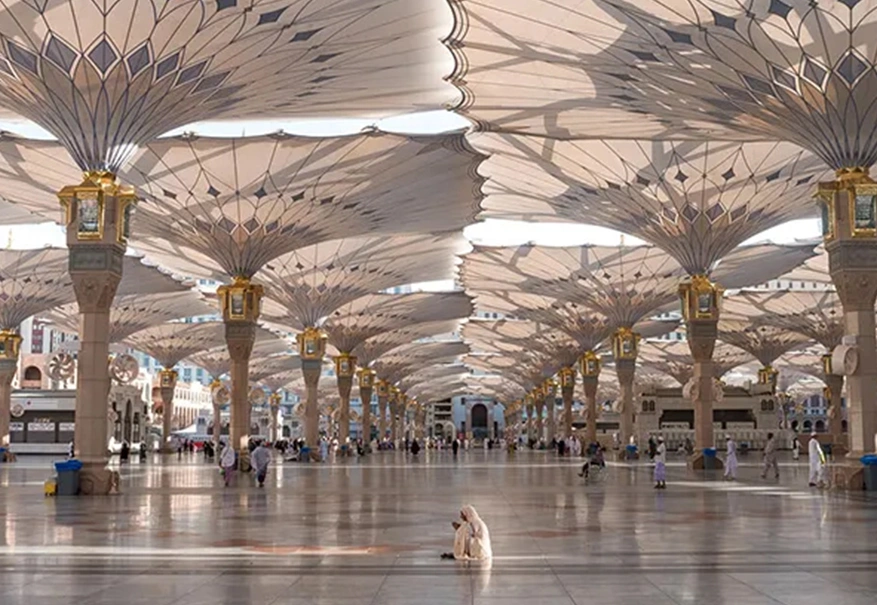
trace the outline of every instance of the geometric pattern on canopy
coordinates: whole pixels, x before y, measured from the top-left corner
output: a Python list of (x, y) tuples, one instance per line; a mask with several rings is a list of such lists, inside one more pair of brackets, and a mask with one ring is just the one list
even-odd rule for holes
[(723, 0), (585, 0), (567, 4), (546, 0), (484, 0), (480, 2), (453, 2), (458, 24), (447, 42), (460, 58), (452, 81), (459, 81), (466, 95), (462, 109), (478, 120), (493, 122), (493, 127), (560, 137), (649, 136), (687, 133), (703, 139), (727, 139), (731, 133), (741, 138), (792, 141), (813, 151), (834, 169), (873, 165), (877, 159), (877, 106), (873, 102), (877, 81), (875, 63), (877, 14), (870, 3), (855, 1), (774, 0), (759, 2), (727, 2)]
[(394, 354), (397, 347), (402, 352), (410, 350), (409, 345), (416, 346), (427, 343), (420, 343), (416, 341), (428, 338), (450, 336), (459, 330), (460, 319), (450, 319), (417, 323), (373, 336), (356, 346), (351, 353), (357, 357), (359, 365), (364, 368), (369, 367), (384, 356)]
[(327, 333), (330, 344), (340, 351), (348, 352), (354, 350), (358, 345), (375, 336), (414, 324), (441, 320), (464, 319), (470, 316), (472, 311), (472, 301), (464, 292), (447, 292), (435, 293), (420, 292), (404, 294), (371, 294), (357, 299), (332, 313), (323, 324), (322, 329)]
[[(645, 369), (664, 373), (672, 377), (681, 385), (686, 385), (694, 375), (693, 362), (688, 343), (681, 341), (649, 341), (641, 343), (638, 353), (639, 365)], [(722, 342), (717, 342), (715, 348), (712, 359), (713, 373), (714, 378), (719, 379), (729, 371), (751, 360), (753, 355), (735, 346)]]
[(841, 343), (845, 330), (842, 306), (835, 290), (778, 290), (776, 291), (742, 291), (726, 297), (723, 301), (723, 317), (751, 317), (759, 324), (799, 334), (804, 338), (815, 341), (829, 352)]
[(771, 320), (762, 316), (750, 314), (749, 318), (740, 315), (729, 318), (723, 317), (719, 323), (719, 338), (749, 353), (754, 357), (765, 367), (769, 366), (777, 359), (787, 352), (803, 346), (812, 341), (809, 337), (769, 323)]
[(582, 352), (579, 344), (566, 334), (558, 330), (527, 320), (494, 320), (472, 319), (462, 326), (462, 336), (472, 349), (480, 352), (511, 355), (523, 358), (529, 358), (531, 354), (539, 357), (555, 359), (559, 367), (574, 366)]
[(35, 121), (58, 137), (82, 169), (119, 169), (134, 147), (177, 127), (204, 119), (341, 115), (348, 117), (378, 117), (422, 107), (439, 108), (459, 96), (444, 81), (448, 59), (438, 40), (446, 34), (446, 7), (438, 0), (186, 0), (116, 0), (112, 2), (21, 0), (4, 9), (8, 17), (0, 22), (0, 107)]
[(758, 143), (616, 140), (554, 141), (533, 137), (487, 133), (472, 135), (471, 140), (481, 151), (494, 154), (479, 169), (488, 179), (483, 188), (485, 195), (483, 216), (534, 221), (569, 221), (598, 225), (631, 234), (665, 249), (691, 274), (709, 274), (734, 248), (765, 230), (787, 221), (816, 215), (816, 207), (810, 197), (817, 182), (834, 178), (821, 161), (800, 148), (788, 143)]
[(123, 340), (125, 344), (154, 358), (166, 369), (171, 369), (184, 359), (196, 353), (222, 345), (225, 341), (225, 325), (221, 322), (208, 322), (192, 323), (170, 322), (157, 325), (134, 333)]
[(182, 274), (224, 281), (233, 276), (251, 277), (273, 258), (317, 243), (368, 234), (457, 231), (472, 222), (479, 209), (481, 179), (475, 170), (484, 157), (472, 150), (461, 134), (412, 137), (375, 132), (356, 135), (322, 138), (275, 135), (237, 139), (194, 137), (180, 137), (152, 142), (120, 177), (143, 195), (132, 236), (134, 247)]
[(75, 296), (68, 268), (68, 251), (64, 249), (43, 248), (35, 250), (0, 250), (0, 329), (10, 330), (15, 329), (27, 318), (47, 310), (73, 301)]
[[(187, 359), (187, 363), (202, 368), (214, 379), (218, 379), (229, 372), (231, 367), (231, 360), (227, 347), (223, 345), (192, 355)], [(271, 331), (257, 327), (255, 339), (251, 355), (251, 363), (255, 363), (264, 358), (287, 351), (290, 345)]]
[(371, 368), (375, 370), (379, 378), (395, 383), (407, 376), (425, 367), (441, 363), (450, 363), (469, 352), (469, 347), (464, 343), (457, 341), (436, 341), (434, 342), (412, 343), (395, 348), (392, 352), (373, 362)]
[(249, 365), (249, 379), (251, 384), (261, 383), (265, 379), (275, 375), (301, 369), (301, 360), (298, 356), (286, 354), (279, 354), (258, 359)]
[(428, 235), (371, 236), (324, 242), (283, 255), (269, 262), (254, 278), (266, 286), (266, 295), (271, 303), (265, 305), (264, 318), (298, 329), (317, 326), (336, 311), (360, 297), (386, 289), (416, 282), (453, 279), (456, 275), (457, 259), (455, 255), (468, 249), (468, 244), (461, 234)]
[(411, 397), (416, 396), (416, 391), (427, 387), (457, 383), (462, 383), (470, 374), (467, 368), (458, 362), (450, 364), (438, 364), (422, 368), (410, 373), (400, 380), (396, 386)]
[(494, 291), (521, 290), (580, 304), (609, 319), (616, 326), (629, 327), (678, 300), (678, 286), (687, 274), (674, 258), (655, 246), (613, 247), (590, 246), (560, 247), (526, 245), (517, 247), (478, 247), (464, 258), (461, 274), (464, 285), (473, 293), (481, 290)]
[[(110, 309), (109, 342), (114, 343), (122, 342), (133, 334), (147, 328), (173, 320), (189, 317), (212, 315), (216, 314), (216, 308), (207, 302), (199, 292), (189, 290), (185, 292), (168, 292), (148, 294), (117, 294)], [(79, 304), (71, 303), (58, 308), (46, 314), (46, 318), (60, 329), (74, 334), (79, 332)]]

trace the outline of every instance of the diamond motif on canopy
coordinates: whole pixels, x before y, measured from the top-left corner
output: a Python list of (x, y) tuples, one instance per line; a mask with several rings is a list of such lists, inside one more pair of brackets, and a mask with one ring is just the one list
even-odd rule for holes
[(830, 351), (840, 344), (845, 332), (842, 306), (834, 289), (819, 291), (783, 290), (766, 292), (762, 291), (742, 291), (726, 298), (723, 302), (723, 311), (730, 317), (744, 317), (758, 314), (754, 319), (759, 323), (787, 332), (799, 334), (803, 338), (815, 341)]
[[(720, 260), (745, 241), (767, 229), (790, 220), (816, 215), (816, 205), (810, 201), (813, 187), (820, 180), (834, 178), (817, 158), (788, 143), (721, 143), (581, 140), (561, 141), (511, 135), (478, 134), (471, 139), (478, 148), (493, 155), (479, 168), (488, 179), (484, 186), (484, 216), (532, 221), (569, 221), (600, 225), (634, 235), (667, 250), (690, 274), (709, 274)], [(698, 177), (681, 182), (671, 176), (682, 169)]]
[[(688, 343), (681, 341), (649, 341), (641, 344), (638, 357), (641, 367), (647, 370), (652, 370), (666, 374), (672, 377), (683, 386), (689, 383), (693, 375), (693, 362)], [(712, 361), (714, 376), (717, 380), (736, 367), (746, 363), (752, 359), (752, 355), (743, 350), (729, 344), (717, 341), (713, 354)]]
[(335, 311), (323, 323), (322, 329), (328, 336), (329, 343), (339, 351), (350, 352), (372, 337), (414, 324), (448, 320), (463, 320), (471, 315), (472, 305), (470, 298), (463, 292), (443, 293), (372, 294), (359, 298)]
[(263, 315), (265, 319), (298, 329), (319, 326), (323, 320), (347, 304), (367, 294), (416, 282), (454, 279), (458, 260), (455, 255), (468, 249), (467, 241), (459, 234), (441, 235), (418, 234), (418, 235), (375, 236), (329, 241), (286, 254), (268, 263), (255, 277), (258, 282), (265, 285), (267, 299)]
[(719, 324), (719, 338), (749, 353), (759, 361), (765, 367), (772, 365), (774, 361), (790, 350), (803, 346), (811, 340), (807, 337), (800, 333), (790, 331), (784, 328), (771, 325), (764, 325), (764, 321), (770, 321), (762, 317), (757, 309), (751, 309), (748, 315), (724, 316)]
[(474, 351), (489, 353), (510, 355), (523, 360), (535, 357), (542, 359), (552, 359), (556, 367), (555, 372), (561, 368), (575, 365), (582, 352), (578, 343), (566, 334), (558, 330), (527, 320), (490, 320), (472, 319), (462, 327), (462, 336)]
[[(218, 379), (228, 373), (231, 367), (231, 359), (226, 346), (221, 346), (189, 356), (187, 362), (204, 369), (213, 379)], [(259, 359), (287, 351), (289, 344), (285, 341), (278, 338), (276, 334), (262, 328), (257, 328), (251, 358), (251, 363), (256, 363)]]
[(161, 324), (133, 333), (124, 340), (125, 344), (154, 358), (166, 369), (171, 369), (184, 359), (199, 352), (221, 346), (225, 341), (225, 326), (220, 322), (182, 323), (175, 322)]
[(447, 42), (459, 57), (454, 78), (466, 96), (461, 110), (473, 118), (492, 127), (557, 137), (649, 137), (688, 134), (704, 139), (750, 138), (793, 141), (813, 151), (834, 169), (870, 165), (877, 161), (877, 108), (872, 101), (877, 78), (874, 66), (876, 14), (854, 2), (817, 2), (794, 0), (733, 4), (719, 0), (586, 0), (571, 5), (545, 0), (486, 0), (476, 3), (454, 1), (458, 25)]
[(245, 2), (193, 0), (119, 0), (110, 3), (72, 0), (63, 4), (19, 1), (7, 8), (8, 17), (0, 26), (0, 105), (9, 112), (3, 117), (25, 116), (57, 135), (83, 170), (118, 169), (135, 147), (177, 127), (205, 119), (314, 116), (377, 117), (405, 112), (417, 107), (440, 108), (458, 96), (443, 79), (447, 71), (447, 53), (437, 41), (445, 35), (446, 8), (443, 2), (432, 0), (414, 3), (402, 0), (258, 0)]
[[(109, 342), (114, 343), (122, 342), (133, 334), (147, 328), (173, 320), (188, 317), (211, 315), (215, 314), (215, 307), (207, 303), (200, 293), (191, 290), (183, 292), (117, 294), (110, 311)], [(46, 314), (46, 318), (63, 330), (78, 334), (80, 319), (78, 303), (71, 303)]]
[(261, 383), (266, 379), (278, 374), (285, 373), (301, 369), (301, 360), (297, 355), (282, 354), (262, 358), (250, 363), (249, 370), (249, 379), (252, 384)]
[(352, 354), (357, 356), (360, 367), (369, 367), (376, 361), (387, 355), (393, 355), (398, 348), (402, 354), (423, 339), (444, 336), (450, 336), (457, 332), (460, 326), (460, 319), (445, 320), (418, 323), (374, 336), (359, 344), (352, 350)]
[(391, 353), (386, 354), (376, 361), (371, 366), (377, 373), (379, 378), (395, 383), (426, 365), (452, 362), (468, 352), (469, 348), (466, 344), (456, 341), (413, 343), (395, 348)]
[(270, 261), (283, 254), (322, 242), (365, 234), (457, 231), (471, 222), (479, 208), (481, 178), (474, 173), (483, 156), (472, 151), (460, 134), (420, 137), (407, 137), (376, 132), (345, 137), (319, 138), (280, 136), (251, 137), (246, 139), (188, 138), (163, 139), (149, 145), (134, 161), (122, 178), (139, 189), (145, 199), (138, 207), (133, 245), (158, 261), (185, 274), (224, 281), (231, 277), (251, 277)]

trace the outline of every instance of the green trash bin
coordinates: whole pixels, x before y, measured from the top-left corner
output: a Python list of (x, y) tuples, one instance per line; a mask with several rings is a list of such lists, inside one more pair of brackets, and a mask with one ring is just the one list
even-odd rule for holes
[(717, 457), (717, 452), (715, 448), (704, 448), (702, 451), (704, 458), (704, 470), (715, 470), (719, 467), (716, 463)]
[(866, 491), (877, 491), (877, 455), (870, 454), (861, 457), (860, 460), (864, 466), (864, 482)]
[(56, 462), (54, 466), (58, 477), (56, 493), (57, 496), (75, 496), (79, 494), (80, 474), (82, 466), (82, 462), (75, 459), (65, 461)]

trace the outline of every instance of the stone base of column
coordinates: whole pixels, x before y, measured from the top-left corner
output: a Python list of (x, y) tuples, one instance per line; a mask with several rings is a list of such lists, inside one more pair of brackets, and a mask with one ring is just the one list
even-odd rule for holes
[[(864, 490), (864, 466), (857, 460), (848, 459), (837, 462), (826, 469), (826, 477), (832, 489), (844, 491), (860, 491)], [(833, 459), (837, 459), (832, 451)]]
[(80, 471), (79, 478), (80, 487), (79, 496), (103, 496), (120, 492), (119, 485), (120, 478), (119, 473), (99, 464), (84, 464)]
[(713, 460), (711, 469), (705, 469), (705, 455), (701, 452), (697, 452), (687, 458), (687, 465), (690, 470), (723, 470), (724, 466), (723, 462), (720, 458), (716, 457)]

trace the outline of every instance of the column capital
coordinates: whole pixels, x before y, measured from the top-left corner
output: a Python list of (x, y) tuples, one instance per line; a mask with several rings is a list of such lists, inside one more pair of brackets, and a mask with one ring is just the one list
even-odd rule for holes
[(617, 360), (635, 360), (638, 353), (638, 345), (641, 337), (629, 327), (620, 327), (612, 334), (613, 357)]
[(231, 284), (220, 286), (217, 291), (221, 314), (226, 324), (239, 322), (249, 324), (253, 324), (258, 321), (261, 311), (261, 302), (264, 292), (262, 285), (253, 284), (248, 277), (239, 276), (234, 278)]
[(356, 372), (357, 357), (347, 353), (340, 353), (334, 357), (335, 372), (337, 377), (342, 378), (352, 378)]
[(322, 360), (325, 355), (327, 343), (327, 336), (321, 329), (314, 327), (306, 327), (302, 332), (296, 335), (296, 340), (300, 357), (304, 360)]
[(691, 276), (679, 286), (679, 294), (682, 305), (682, 312), (684, 320), (690, 324), (702, 321), (719, 321), (721, 298), (724, 292), (723, 288), (710, 280), (708, 276), (701, 274)]

